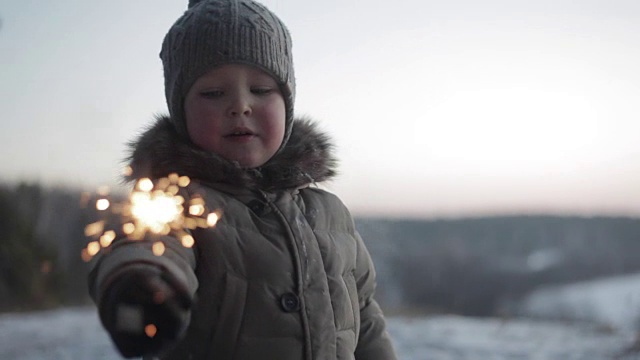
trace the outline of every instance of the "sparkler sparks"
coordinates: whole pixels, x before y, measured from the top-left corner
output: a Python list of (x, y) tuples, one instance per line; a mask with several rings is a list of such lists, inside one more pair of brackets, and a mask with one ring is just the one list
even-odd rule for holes
[(161, 242), (155, 242), (152, 246), (152, 252), (157, 256), (161, 256), (164, 254), (165, 250), (165, 245)]
[(145, 326), (144, 331), (146, 335), (150, 338), (152, 338), (156, 335), (157, 331), (157, 327), (153, 324), (149, 324)]
[[(170, 224), (178, 220), (184, 210), (181, 204), (185, 201), (182, 197), (169, 194), (159, 190), (153, 192), (143, 191), (133, 192), (131, 196), (131, 214), (137, 222), (136, 228), (140, 226), (156, 234), (168, 234), (170, 230)], [(148, 185), (143, 185), (145, 190)]]
[(99, 199), (96, 203), (96, 208), (101, 211), (108, 209), (110, 205), (110, 203), (108, 199)]
[(191, 248), (195, 244), (195, 240), (194, 239), (191, 235), (186, 234), (182, 236), (181, 241), (182, 245), (187, 248)]
[[(196, 195), (188, 200), (179, 195), (180, 189), (189, 185), (191, 181), (188, 177), (172, 174), (155, 182), (147, 178), (140, 179), (136, 184), (127, 201), (123, 204), (111, 202), (108, 198), (108, 189), (102, 188), (98, 191), (99, 197), (95, 203), (95, 207), (103, 217), (110, 215), (115, 215), (119, 218), (120, 224), (117, 229), (107, 229), (109, 222), (103, 219), (89, 224), (85, 227), (85, 235), (93, 239), (82, 252), (82, 259), (88, 262), (103, 249), (109, 248), (120, 232), (131, 240), (144, 240), (147, 234), (167, 235), (171, 234), (181, 245), (187, 248), (193, 247), (195, 241), (188, 231), (193, 229), (214, 227), (221, 216), (220, 209), (209, 213), (203, 198)], [(166, 250), (165, 244), (159, 241), (155, 241), (150, 248), (155, 256), (162, 256)], [(132, 173), (131, 169), (127, 168), (124, 173)]]

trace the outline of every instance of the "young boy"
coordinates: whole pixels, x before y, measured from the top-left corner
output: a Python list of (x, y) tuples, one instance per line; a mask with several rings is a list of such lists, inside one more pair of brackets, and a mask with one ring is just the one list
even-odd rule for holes
[(191, 231), (196, 246), (185, 248), (173, 235), (157, 236), (166, 249), (161, 257), (153, 254), (151, 242), (120, 239), (95, 260), (89, 280), (90, 291), (97, 304), (102, 322), (123, 356), (158, 356), (163, 359), (276, 359), (280, 360), (345, 359), (395, 360), (382, 311), (374, 299), (375, 281), (374, 266), (348, 211), (337, 197), (312, 185), (334, 177), (336, 164), (329, 139), (310, 120), (293, 118), (295, 86), (290, 36), (284, 24), (264, 6), (250, 0), (191, 0), (185, 13), (167, 33), (160, 54), (164, 67), (166, 95), (170, 116), (160, 118), (132, 144), (130, 181), (146, 177), (157, 179), (176, 173), (194, 180), (186, 187), (187, 196), (201, 196), (209, 206), (222, 209), (223, 215), (215, 227)]

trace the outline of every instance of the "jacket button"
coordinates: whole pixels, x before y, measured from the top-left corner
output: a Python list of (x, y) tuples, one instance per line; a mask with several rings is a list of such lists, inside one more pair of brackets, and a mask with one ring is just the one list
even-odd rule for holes
[(292, 293), (286, 293), (282, 295), (280, 299), (280, 303), (282, 308), (285, 312), (295, 312), (299, 310), (300, 308), (300, 301), (297, 295)]

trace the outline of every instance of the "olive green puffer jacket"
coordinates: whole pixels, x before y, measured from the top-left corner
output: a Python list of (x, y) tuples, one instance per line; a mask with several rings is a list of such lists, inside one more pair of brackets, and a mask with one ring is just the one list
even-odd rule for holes
[(149, 177), (158, 178), (175, 172), (195, 179), (186, 189), (188, 196), (202, 196), (210, 209), (220, 209), (224, 213), (215, 228), (193, 230), (196, 246), (190, 249), (178, 246), (174, 239), (165, 238), (167, 251), (160, 257), (154, 256), (146, 243), (136, 242), (113, 247), (112, 251), (98, 259), (92, 273), (90, 288), (99, 304), (101, 285), (124, 264), (159, 266), (190, 289), (195, 299), (189, 327), (183, 339), (163, 359), (243, 359), (314, 360), (325, 359), (392, 360), (396, 358), (386, 330), (382, 312), (374, 299), (375, 273), (369, 254), (354, 227), (353, 219), (344, 205), (335, 195), (308, 185), (331, 178), (335, 174), (330, 142), (310, 121), (297, 119), (294, 123), (292, 135), (284, 149), (260, 169), (245, 170), (179, 139), (166, 117), (160, 119), (132, 145), (132, 178)]

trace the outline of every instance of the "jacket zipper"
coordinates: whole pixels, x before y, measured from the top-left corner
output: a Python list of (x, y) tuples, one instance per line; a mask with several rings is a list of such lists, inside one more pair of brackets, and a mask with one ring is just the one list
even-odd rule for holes
[[(305, 341), (304, 343), (306, 359), (312, 360), (311, 339), (311, 334), (306, 313), (306, 306), (304, 298), (304, 288), (305, 270), (301, 260), (300, 251), (299, 246), (290, 224), (285, 216), (275, 203), (272, 202), (264, 191), (260, 190), (258, 191), (267, 204), (274, 212), (279, 219), (286, 233), (286, 235), (293, 249), (293, 258), (297, 273), (297, 278), (298, 296), (300, 303), (300, 311), (304, 334)], [(306, 248), (302, 240), (303, 253), (305, 260), (307, 259)]]

